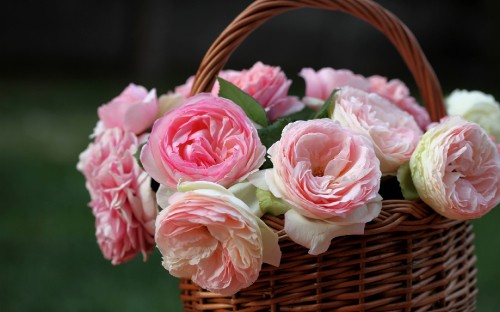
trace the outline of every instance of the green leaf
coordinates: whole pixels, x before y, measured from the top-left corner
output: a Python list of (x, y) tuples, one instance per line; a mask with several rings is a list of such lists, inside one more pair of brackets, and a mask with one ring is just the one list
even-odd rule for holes
[(397, 175), (397, 179), (399, 182), (401, 190), (403, 197), (407, 200), (415, 200), (419, 198), (419, 196), (412, 179), (411, 172), (409, 164), (409, 162), (406, 162), (398, 168)]
[[(288, 118), (280, 118), (272, 124), (266, 127), (257, 130), (259, 137), (263, 145), (268, 149), (276, 142), (280, 140), (283, 129), (289, 124), (292, 120)], [(274, 167), (270, 159), (266, 157), (266, 160), (260, 168), (261, 170)]]
[(256, 196), (259, 202), (260, 209), (264, 214), (269, 213), (275, 216), (281, 215), (285, 213), (291, 208), (286, 202), (281, 199), (274, 196), (270, 191), (263, 190), (256, 188)]
[(335, 105), (335, 96), (336, 92), (340, 89), (335, 89), (330, 95), (320, 109), (314, 114), (312, 119), (331, 118)]
[(272, 124), (266, 127), (257, 130), (258, 134), (263, 145), (268, 148), (276, 142), (280, 140), (283, 129), (292, 121), (288, 118), (280, 118)]
[(136, 157), (137, 162), (142, 170), (143, 169), (144, 169), (143, 165), (140, 159), (140, 155), (143, 147), (146, 143), (147, 142), (140, 144), (139, 148), (138, 149), (134, 155), (135, 159)]
[(291, 114), (285, 117), (293, 121), (302, 120), (309, 120), (316, 112), (316, 111), (306, 106), (301, 111)]
[(227, 81), (220, 77), (217, 77), (220, 85), (219, 96), (230, 100), (241, 107), (249, 118), (256, 123), (264, 127), (268, 125), (266, 113), (262, 106), (252, 97), (243, 91), (233, 84)]

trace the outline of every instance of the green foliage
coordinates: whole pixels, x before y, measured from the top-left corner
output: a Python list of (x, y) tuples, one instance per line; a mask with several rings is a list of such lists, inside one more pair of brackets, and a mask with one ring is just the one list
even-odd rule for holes
[(397, 172), (397, 179), (398, 179), (403, 197), (407, 200), (415, 200), (419, 198), (419, 195), (417, 191), (413, 182), (410, 169), (409, 162), (407, 162), (402, 165), (399, 168)]
[[(277, 141), (280, 140), (283, 129), (289, 124), (292, 120), (288, 118), (279, 119), (268, 127), (262, 128), (257, 130), (260, 139), (263, 145), (268, 149)], [(260, 169), (265, 169), (273, 167), (271, 160), (267, 157), (265, 162)]]
[(290, 209), (289, 205), (281, 199), (276, 197), (269, 191), (259, 189), (256, 190), (256, 195), (259, 202), (260, 209), (265, 213), (269, 213), (275, 216), (281, 215), (285, 213)]
[(335, 96), (336, 92), (340, 89), (335, 89), (330, 95), (320, 109), (315, 113), (311, 119), (331, 118), (335, 105)]
[(218, 76), (218, 80), (220, 85), (219, 96), (230, 100), (241, 107), (249, 118), (256, 123), (264, 127), (268, 125), (266, 114), (265, 110), (262, 107), (255, 99), (237, 87), (233, 84), (219, 77)]
[(268, 127), (262, 128), (257, 130), (262, 144), (268, 148), (273, 145), (276, 141), (280, 140), (283, 129), (289, 124), (292, 120), (288, 118), (279, 119)]
[(315, 115), (317, 111), (313, 110), (310, 108), (306, 106), (301, 111), (291, 114), (285, 117), (293, 121), (302, 120), (306, 120), (310, 119)]
[[(272, 124), (257, 130), (262, 143), (267, 148), (271, 147), (276, 142), (280, 140), (283, 129), (290, 123), (299, 120), (307, 120), (325, 118), (330, 118), (332, 114), (335, 103), (335, 99), (334, 97), (337, 90), (335, 89), (329, 97), (318, 111), (315, 111), (307, 107), (298, 112), (277, 120)], [(272, 168), (272, 162), (267, 158), (266, 161), (260, 169)], [(235, 95), (238, 92), (234, 91)]]

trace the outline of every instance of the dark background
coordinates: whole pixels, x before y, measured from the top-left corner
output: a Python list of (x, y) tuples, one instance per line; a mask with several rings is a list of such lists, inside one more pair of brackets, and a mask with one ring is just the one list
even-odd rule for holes
[[(0, 191), (3, 200), (0, 206), (0, 311), (180, 311), (176, 281), (161, 266), (157, 250), (146, 264), (140, 258), (116, 268), (103, 259), (94, 238), (94, 220), (86, 204), (89, 200), (82, 177), (75, 168), (79, 153), (89, 144), (88, 136), (97, 122), (96, 108), (119, 94), (130, 81), (156, 90), (161, 94), (184, 82), (188, 76), (194, 74), (203, 55), (211, 43), (223, 29), (250, 1), (159, 1), (78, 0), (56, 1), (1, 1), (0, 10), (0, 169), (2, 180)], [(322, 67), (347, 68), (364, 75), (377, 74), (406, 81), (417, 98), (418, 94), (412, 79), (395, 50), (381, 34), (361, 21), (339, 13), (314, 10), (299, 10), (274, 18), (249, 37), (230, 60), (227, 68), (238, 69), (247, 68), (257, 61), (280, 66), (294, 82), (295, 92), (303, 91), (303, 83), (297, 74), (302, 67)], [(379, 2), (397, 15), (414, 32), (440, 80), (445, 94), (456, 88), (481, 90), (499, 97), (500, 47), (500, 1), (401, 1), (393, 0)], [(480, 288), (478, 311), (498, 311), (500, 307), (500, 272), (496, 260), (500, 258), (500, 235), (497, 224), (500, 220), (500, 207), (475, 223)]]

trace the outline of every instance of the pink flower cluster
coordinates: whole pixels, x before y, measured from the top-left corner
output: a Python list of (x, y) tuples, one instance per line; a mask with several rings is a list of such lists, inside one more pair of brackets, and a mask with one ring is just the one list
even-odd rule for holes
[(80, 155), (80, 161), (77, 167), (84, 175), (87, 181), (86, 185), (91, 197), (90, 205), (93, 213), (96, 218), (96, 234), (99, 245), (106, 259), (111, 260), (113, 264), (119, 264), (130, 260), (139, 252), (143, 254), (145, 260), (154, 247), (154, 221), (156, 217), (157, 211), (154, 195), (151, 189), (150, 177), (141, 169), (135, 158), (138, 147), (138, 141), (134, 134), (118, 128), (113, 128), (105, 131)]
[[(145, 261), (154, 248), (154, 223), (158, 211), (154, 194), (151, 188), (151, 178), (141, 168), (135, 156), (138, 151), (140, 142), (136, 134), (141, 134), (154, 120), (158, 108), (154, 91), (147, 93), (144, 88), (131, 84), (121, 95), (99, 109), (100, 121), (104, 126), (95, 135), (95, 141), (81, 154), (77, 167), (84, 175), (86, 179), (86, 186), (90, 194), (91, 199), (90, 206), (96, 219), (96, 235), (98, 243), (105, 257), (116, 265), (130, 260), (141, 252)], [(143, 112), (137, 115), (137, 111)]]
[[(164, 266), (175, 276), (192, 278), (196, 283), (212, 291), (225, 294), (232, 294), (252, 284), (257, 278), (262, 262), (279, 263), (279, 260), (265, 260), (264, 255), (264, 247), (269, 245), (269, 241), (274, 241), (273, 248), (265, 253), (278, 253), (277, 237), (273, 232), (265, 244), (261, 233), (266, 230), (259, 227), (256, 216), (252, 214), (251, 209), (226, 189), (242, 181), (261, 166), (265, 160), (265, 148), (260, 141), (255, 127), (241, 108), (231, 101), (206, 93), (202, 93), (186, 99), (185, 103), (167, 113), (156, 121), (148, 141), (141, 151), (141, 161), (145, 169), (161, 186), (157, 195), (159, 204), (164, 208), (156, 220), (156, 242), (163, 256)], [(180, 187), (180, 182), (189, 183), (186, 191)], [(224, 267), (225, 275), (219, 272)]]
[[(225, 70), (219, 75), (255, 99), (244, 105), (218, 96), (219, 90), (228, 86), (216, 84), (211, 92), (190, 96), (193, 78), (157, 100), (155, 91), (131, 84), (116, 98), (98, 109), (100, 120), (94, 134), (94, 142), (81, 154), (77, 168), (84, 174), (91, 199), (90, 205), (95, 216), (97, 241), (105, 257), (115, 264), (124, 263), (140, 252), (146, 258), (156, 244), (163, 257), (162, 264), (172, 275), (191, 279), (200, 286), (213, 292), (230, 295), (255, 283), (263, 263), (279, 266), (281, 257), (278, 236), (260, 218), (264, 213), (284, 214), (286, 235), (314, 255), (325, 253), (334, 237), (363, 234), (366, 224), (378, 216), (382, 208), (382, 198), (379, 194), (383, 179), (402, 174), (401, 168), (407, 168), (419, 197), (440, 214), (451, 219), (470, 219), (482, 216), (500, 202), (500, 157), (497, 146), (479, 126), (458, 117), (447, 118), (431, 126), (428, 113), (409, 94), (408, 88), (400, 81), (377, 76), (364, 77), (345, 70), (303, 68), (300, 74), (306, 81), (306, 92), (302, 100), (288, 94), (291, 82), (280, 69), (257, 62), (251, 69), (239, 71)], [(319, 108), (334, 91), (331, 102), (320, 119), (317, 115), (294, 122), (284, 119), (258, 130), (248, 111), (250, 105), (263, 116), (262, 107), (271, 122), (308, 107)], [(152, 180), (160, 185), (155, 194), (151, 189)], [(266, 204), (257, 194), (267, 196)], [(272, 133), (270, 141), (262, 133)], [(243, 95), (233, 101), (249, 98)], [(266, 154), (271, 162), (265, 164)]]
[(313, 107), (322, 104), (334, 90), (340, 88), (348, 86), (367, 92), (376, 93), (412, 116), (422, 130), (425, 130), (430, 122), (430, 118), (428, 113), (425, 108), (419, 105), (414, 98), (410, 96), (409, 89), (402, 81), (395, 79), (387, 81), (387, 78), (375, 75), (367, 78), (354, 73), (349, 70), (338, 70), (328, 67), (315, 71), (311, 68), (304, 68), (300, 73), (306, 83), (305, 102)]

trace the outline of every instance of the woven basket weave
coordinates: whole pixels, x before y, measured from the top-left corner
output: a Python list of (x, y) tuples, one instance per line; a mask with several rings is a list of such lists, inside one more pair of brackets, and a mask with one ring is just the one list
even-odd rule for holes
[[(397, 199), (388, 199), (383, 201), (382, 213), (374, 220), (366, 225), (365, 235), (334, 238), (327, 252), (318, 256), (310, 256), (306, 249), (292, 242), (283, 230), (283, 218), (265, 215), (262, 219), (279, 234), (282, 257), (280, 268), (264, 264), (258, 279), (253, 285), (232, 296), (215, 294), (202, 289), (187, 279), (181, 279), (181, 297), (185, 311), (474, 311), (476, 300), (476, 273), (472, 226), (469, 222), (449, 220), (437, 214), (422, 202)], [(192, 93), (210, 90), (218, 73), (223, 67), (232, 53), (251, 32), (270, 18), (286, 11), (301, 8), (316, 8), (341, 11), (362, 19), (377, 28), (394, 44), (413, 75), (432, 120), (436, 121), (446, 115), (439, 83), (412, 33), (392, 14), (369, 0), (288, 0), (257, 0), (241, 13), (216, 40), (206, 54), (197, 73)], [(384, 193), (383, 198), (392, 198)]]

